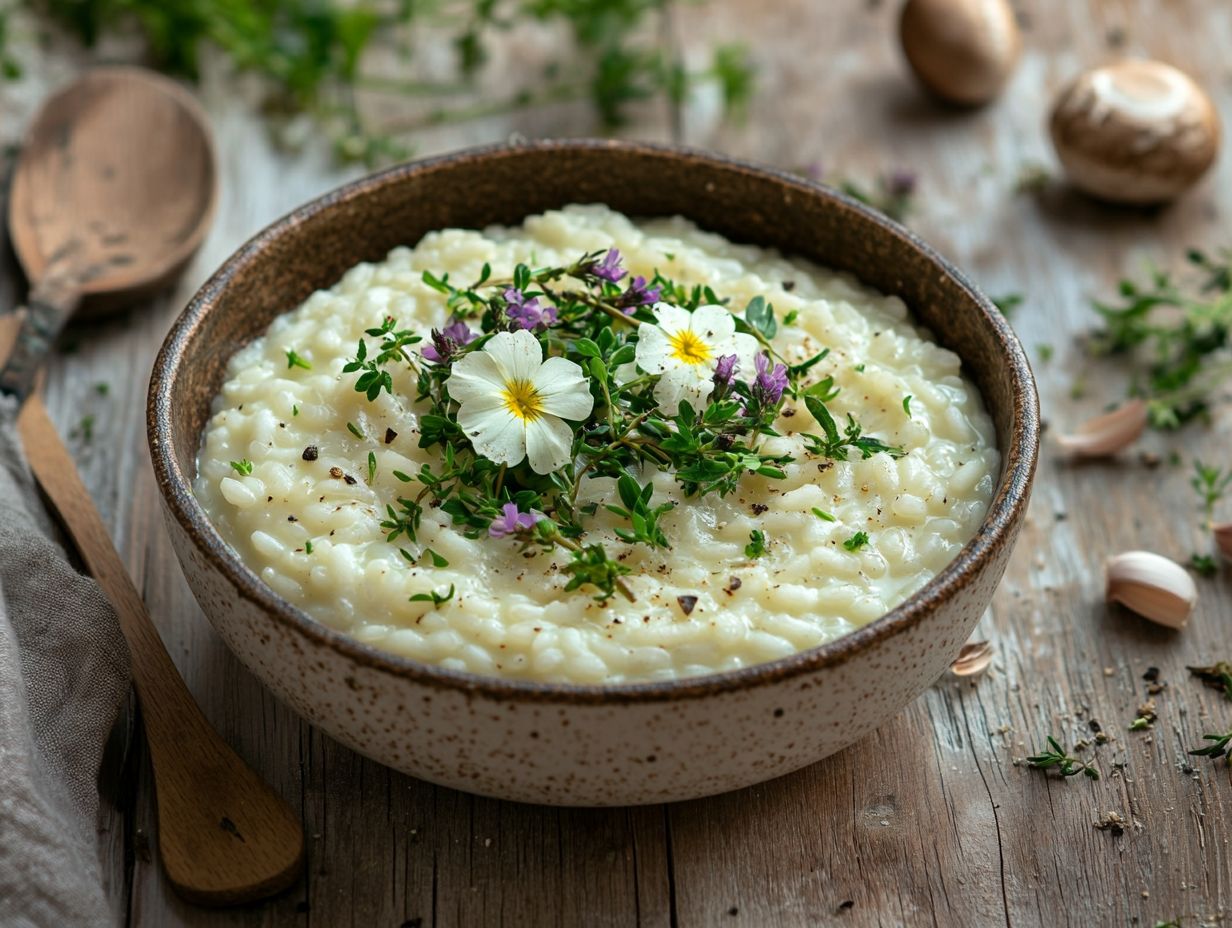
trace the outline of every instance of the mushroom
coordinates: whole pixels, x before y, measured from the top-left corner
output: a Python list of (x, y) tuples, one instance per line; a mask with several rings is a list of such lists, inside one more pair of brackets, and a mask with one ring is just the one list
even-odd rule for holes
[(1021, 47), (1021, 38), (1013, 11), (1006, 0), (907, 0), (902, 9), (900, 20), (900, 41), (908, 63), (921, 83), (930, 91), (946, 101), (962, 105), (979, 105), (991, 100), (1000, 92), (1016, 65)]
[(1219, 117), (1206, 93), (1190, 78), (1175, 68), (1156, 60), (1129, 59), (1086, 71), (1061, 91), (1052, 110), (1050, 129), (1054, 147), (1071, 183), (1098, 198), (1129, 204), (1151, 204), (1169, 201), (1194, 184), (1208, 170), (1217, 155), (1220, 137)]

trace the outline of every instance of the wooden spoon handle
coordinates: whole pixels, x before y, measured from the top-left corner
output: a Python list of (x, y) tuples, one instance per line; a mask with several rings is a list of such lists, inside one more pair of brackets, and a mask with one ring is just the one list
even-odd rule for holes
[(38, 395), (31, 395), (20, 412), (18, 427), (32, 470), (76, 544), (86, 565), (115, 609), (131, 653), (133, 674), (149, 743), (156, 788), (159, 823), (159, 845), (166, 874), (175, 888), (193, 902), (222, 905), (252, 901), (282, 890), (295, 880), (302, 860), (304, 836), (297, 816), (227, 745), (202, 715), (171, 659), (77, 471)]
[(46, 355), (51, 351), (56, 339), (81, 301), (80, 289), (76, 279), (62, 277), (44, 277), (33, 286), (14, 341), (0, 358), (0, 393), (15, 395), (21, 401), (32, 391), (36, 377)]

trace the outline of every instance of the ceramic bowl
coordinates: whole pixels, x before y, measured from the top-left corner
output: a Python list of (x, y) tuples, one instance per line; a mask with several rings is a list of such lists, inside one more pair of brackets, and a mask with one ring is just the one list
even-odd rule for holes
[[(148, 406), (149, 439), (169, 532), (189, 583), (207, 617), (240, 660), (290, 706), (339, 742), (410, 775), (471, 792), (529, 802), (576, 805), (643, 804), (705, 796), (775, 778), (831, 755), (883, 724), (942, 675), (990, 602), (1024, 517), (1038, 450), (1039, 422), (1036, 390), (1025, 353), (1001, 314), (949, 264), (899, 225), (834, 191), (782, 173), (690, 150), (603, 141), (560, 141), (473, 150), (391, 168), (322, 196), (268, 227), (237, 251), (200, 290), (171, 330), (154, 367)], [(759, 666), (672, 682), (591, 686), (506, 681), (438, 668), (379, 651), (319, 623), (266, 587), (224, 542), (190, 491), (199, 441), (230, 356), (317, 289), (330, 286), (355, 262), (380, 260), (395, 245), (412, 245), (431, 229), (517, 223), (530, 214), (576, 202), (601, 202), (632, 216), (683, 215), (732, 240), (774, 247), (853, 274), (882, 292), (900, 295), (941, 344), (957, 352), (991, 412), (1003, 461), (994, 499), (979, 532), (935, 579), (888, 615), (833, 643)]]

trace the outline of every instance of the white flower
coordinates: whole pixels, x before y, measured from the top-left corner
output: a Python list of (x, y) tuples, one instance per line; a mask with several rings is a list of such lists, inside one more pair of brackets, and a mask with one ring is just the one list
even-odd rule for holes
[(456, 419), (480, 457), (512, 466), (528, 457), (534, 472), (545, 475), (569, 463), (574, 430), (561, 419), (584, 420), (592, 411), (593, 399), (586, 379), (577, 363), (556, 356), (543, 360), (541, 345), (530, 331), (498, 332), (480, 350), (466, 354), (455, 365), (445, 385), (451, 397), (461, 404)]
[(735, 320), (729, 310), (719, 305), (701, 305), (693, 313), (666, 303), (657, 303), (653, 310), (659, 325), (643, 323), (639, 326), (635, 357), (636, 364), (647, 373), (663, 375), (653, 391), (658, 404), (670, 413), (675, 413), (682, 400), (696, 410), (702, 407), (713, 389), (712, 378), (717, 360), (724, 355), (737, 355), (737, 370), (748, 376), (752, 373), (758, 344), (751, 335), (735, 332)]

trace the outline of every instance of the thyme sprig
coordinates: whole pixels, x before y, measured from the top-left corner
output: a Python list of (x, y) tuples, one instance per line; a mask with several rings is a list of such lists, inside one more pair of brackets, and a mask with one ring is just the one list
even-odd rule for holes
[[(486, 264), (475, 281), (460, 285), (444, 274), (423, 273), (423, 284), (444, 295), (450, 322), (425, 338), (390, 317), (364, 334), (343, 371), (357, 375), (353, 387), (371, 401), (388, 392), (418, 412), (419, 445), (439, 455), (414, 473), (391, 472), (408, 490), (387, 506), (381, 526), (390, 542), (404, 537), (414, 546), (425, 506), (439, 507), (469, 537), (512, 538), (525, 552), (562, 550), (567, 589), (592, 588), (599, 603), (619, 594), (633, 601), (625, 559), (591, 538), (594, 520), (601, 512), (617, 521), (612, 530), (621, 544), (653, 550), (669, 549), (672, 543), (662, 521), (675, 504), (656, 497), (651, 471), (670, 473), (686, 497), (727, 496), (749, 478), (782, 479), (794, 456), (766, 447), (787, 401), (802, 401), (824, 434), (804, 434), (804, 456), (844, 460), (854, 451), (863, 459), (880, 452), (898, 457), (906, 452), (866, 433), (851, 414), (841, 430), (826, 405), (839, 394), (832, 377), (813, 374), (829, 352), (823, 350), (797, 363), (787, 362), (771, 344), (778, 327), (774, 306), (759, 295), (738, 311), (707, 286), (687, 286), (656, 272), (650, 279), (629, 276), (615, 251), (585, 253), (568, 266), (536, 267), (519, 263), (508, 277), (497, 276)], [(588, 391), (588, 417), (567, 427), (573, 440), (563, 465), (538, 473), (527, 459), (505, 464), (486, 458), (459, 422), (460, 405), (450, 393), (451, 378), (458, 365), (474, 353), (487, 351), (501, 332), (533, 337), (540, 353), (579, 372), (578, 390)], [(737, 354), (710, 360), (713, 375), (693, 400), (663, 401), (663, 375), (638, 365), (640, 333), (657, 326), (664, 303), (686, 313), (730, 313), (732, 327), (758, 349), (749, 370), (739, 369)], [(600, 501), (587, 496), (587, 481), (605, 478), (615, 482), (615, 498)], [(744, 554), (751, 559), (765, 555), (769, 544), (763, 531), (754, 530)], [(414, 385), (414, 395), (399, 396), (398, 370)], [(421, 559), (405, 549), (402, 556), (411, 564)]]
[(1048, 749), (1037, 754), (1027, 757), (1027, 762), (1030, 767), (1043, 770), (1054, 769), (1063, 777), (1069, 777), (1081, 774), (1093, 780), (1100, 780), (1100, 773), (1093, 761), (1086, 761), (1070, 756), (1065, 749), (1052, 735), (1046, 737)]
[(1232, 731), (1213, 734), (1209, 733), (1203, 735), (1203, 740), (1209, 742), (1206, 746), (1188, 751), (1191, 756), (1204, 756), (1216, 761), (1221, 757), (1227, 757), (1229, 753), (1229, 745), (1232, 741)]
[(1190, 673), (1212, 688), (1222, 691), (1226, 699), (1232, 702), (1232, 665), (1225, 661), (1219, 661), (1212, 665), (1206, 666), (1186, 666)]
[(1197, 273), (1195, 281), (1181, 281), (1169, 272), (1153, 269), (1144, 283), (1124, 278), (1119, 285), (1120, 303), (1096, 301), (1093, 305), (1102, 323), (1086, 340), (1087, 353), (1097, 356), (1118, 355), (1128, 359), (1131, 376), (1130, 394), (1147, 399), (1151, 425), (1171, 430), (1208, 411), (1215, 392), (1232, 377), (1232, 357), (1228, 352), (1232, 318), (1232, 251), (1224, 250), (1213, 256), (1194, 248), (1187, 253), (1187, 260)]

